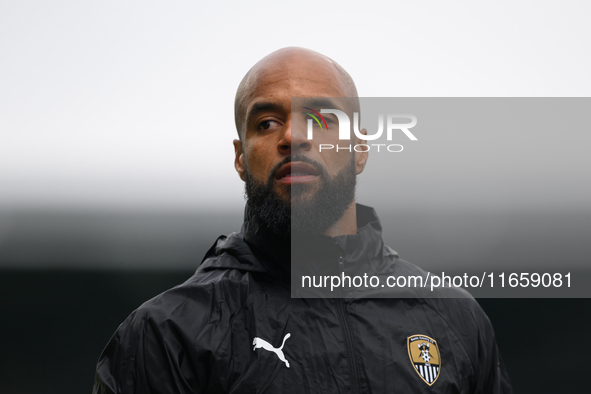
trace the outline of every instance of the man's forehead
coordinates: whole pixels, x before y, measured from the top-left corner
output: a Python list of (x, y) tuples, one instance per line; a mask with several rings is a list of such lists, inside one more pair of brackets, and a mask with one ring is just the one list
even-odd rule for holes
[(251, 78), (249, 78), (248, 89), (251, 97), (261, 91), (274, 91), (278, 93), (283, 92), (289, 94), (295, 93), (307, 96), (341, 96), (346, 94), (345, 83), (338, 71), (330, 61), (322, 58), (307, 56), (299, 56), (295, 55), (270, 59), (258, 64), (256, 68), (252, 70)]

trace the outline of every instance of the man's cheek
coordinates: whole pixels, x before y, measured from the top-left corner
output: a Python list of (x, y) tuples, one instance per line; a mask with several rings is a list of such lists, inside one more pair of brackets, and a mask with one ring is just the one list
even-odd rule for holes
[(265, 174), (262, 174), (264, 165), (260, 158), (260, 152), (257, 148), (253, 148), (245, 153), (245, 161), (251, 175), (257, 179), (266, 179), (266, 176), (262, 176)]
[(338, 153), (333, 149), (328, 151), (322, 152), (321, 157), (323, 162), (325, 163), (324, 168), (329, 175), (334, 178), (349, 162), (352, 156), (346, 152), (339, 151)]

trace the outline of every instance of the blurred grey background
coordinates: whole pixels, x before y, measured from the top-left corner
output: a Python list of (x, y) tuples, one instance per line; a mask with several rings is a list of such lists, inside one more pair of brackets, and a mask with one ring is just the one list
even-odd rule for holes
[[(589, 3), (578, 1), (541, 1), (478, 3), (432, 1), (406, 4), (374, 2), (301, 2), (296, 6), (269, 1), (222, 5), (183, 1), (172, 3), (145, 1), (81, 3), (76, 1), (20, 2), (0, 2), (0, 317), (0, 393), (91, 392), (95, 361), (119, 323), (142, 302), (190, 277), (217, 236), (239, 229), (244, 201), (242, 185), (233, 169), (233, 97), (237, 85), (250, 66), (271, 51), (288, 45), (305, 46), (334, 58), (354, 77), (361, 97), (586, 97), (591, 90), (589, 46)], [(500, 134), (475, 134), (476, 140), (448, 131), (425, 130), (416, 143), (404, 142), (405, 151), (385, 166), (372, 156), (367, 173), (360, 177), (359, 202), (375, 206), (385, 225), (386, 241), (406, 259), (433, 271), (447, 265), (494, 265), (517, 262), (531, 266), (587, 267), (589, 223), (588, 186), (588, 121), (576, 130), (557, 127), (555, 133), (532, 139), (532, 134), (515, 134), (513, 146)], [(589, 321), (589, 299), (481, 299), (481, 304), (493, 322), (516, 392), (586, 392), (585, 364), (562, 361), (573, 355), (564, 338), (585, 338)], [(393, 202), (379, 199), (382, 190), (392, 191)], [(391, 167), (388, 177), (370, 172)], [(377, 187), (363, 187), (377, 180)]]

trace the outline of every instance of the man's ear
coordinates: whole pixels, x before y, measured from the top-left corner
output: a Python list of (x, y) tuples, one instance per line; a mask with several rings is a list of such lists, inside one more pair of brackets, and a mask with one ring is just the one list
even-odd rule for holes
[(234, 139), (233, 142), (234, 147), (235, 151), (235, 160), (234, 164), (235, 168), (239, 175), (242, 180), (245, 181), (245, 169), (244, 154), (243, 150), (242, 143), (240, 140)]
[[(368, 151), (359, 152), (355, 151), (355, 156), (356, 174), (359, 175), (364, 169), (368, 159), (369, 153)], [(367, 140), (362, 139), (356, 136), (355, 135), (356, 143), (357, 144), (366, 144)], [(366, 129), (362, 129), (359, 134), (367, 135), (367, 131)]]

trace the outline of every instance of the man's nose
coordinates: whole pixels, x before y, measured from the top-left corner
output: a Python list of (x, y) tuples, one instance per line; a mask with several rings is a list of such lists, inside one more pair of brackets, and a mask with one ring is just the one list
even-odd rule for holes
[(305, 127), (303, 127), (296, 122), (295, 125), (291, 119), (286, 122), (284, 131), (281, 139), (278, 144), (278, 148), (280, 152), (286, 154), (295, 153), (299, 151), (306, 151), (310, 150), (312, 146), (311, 141), (307, 139)]

